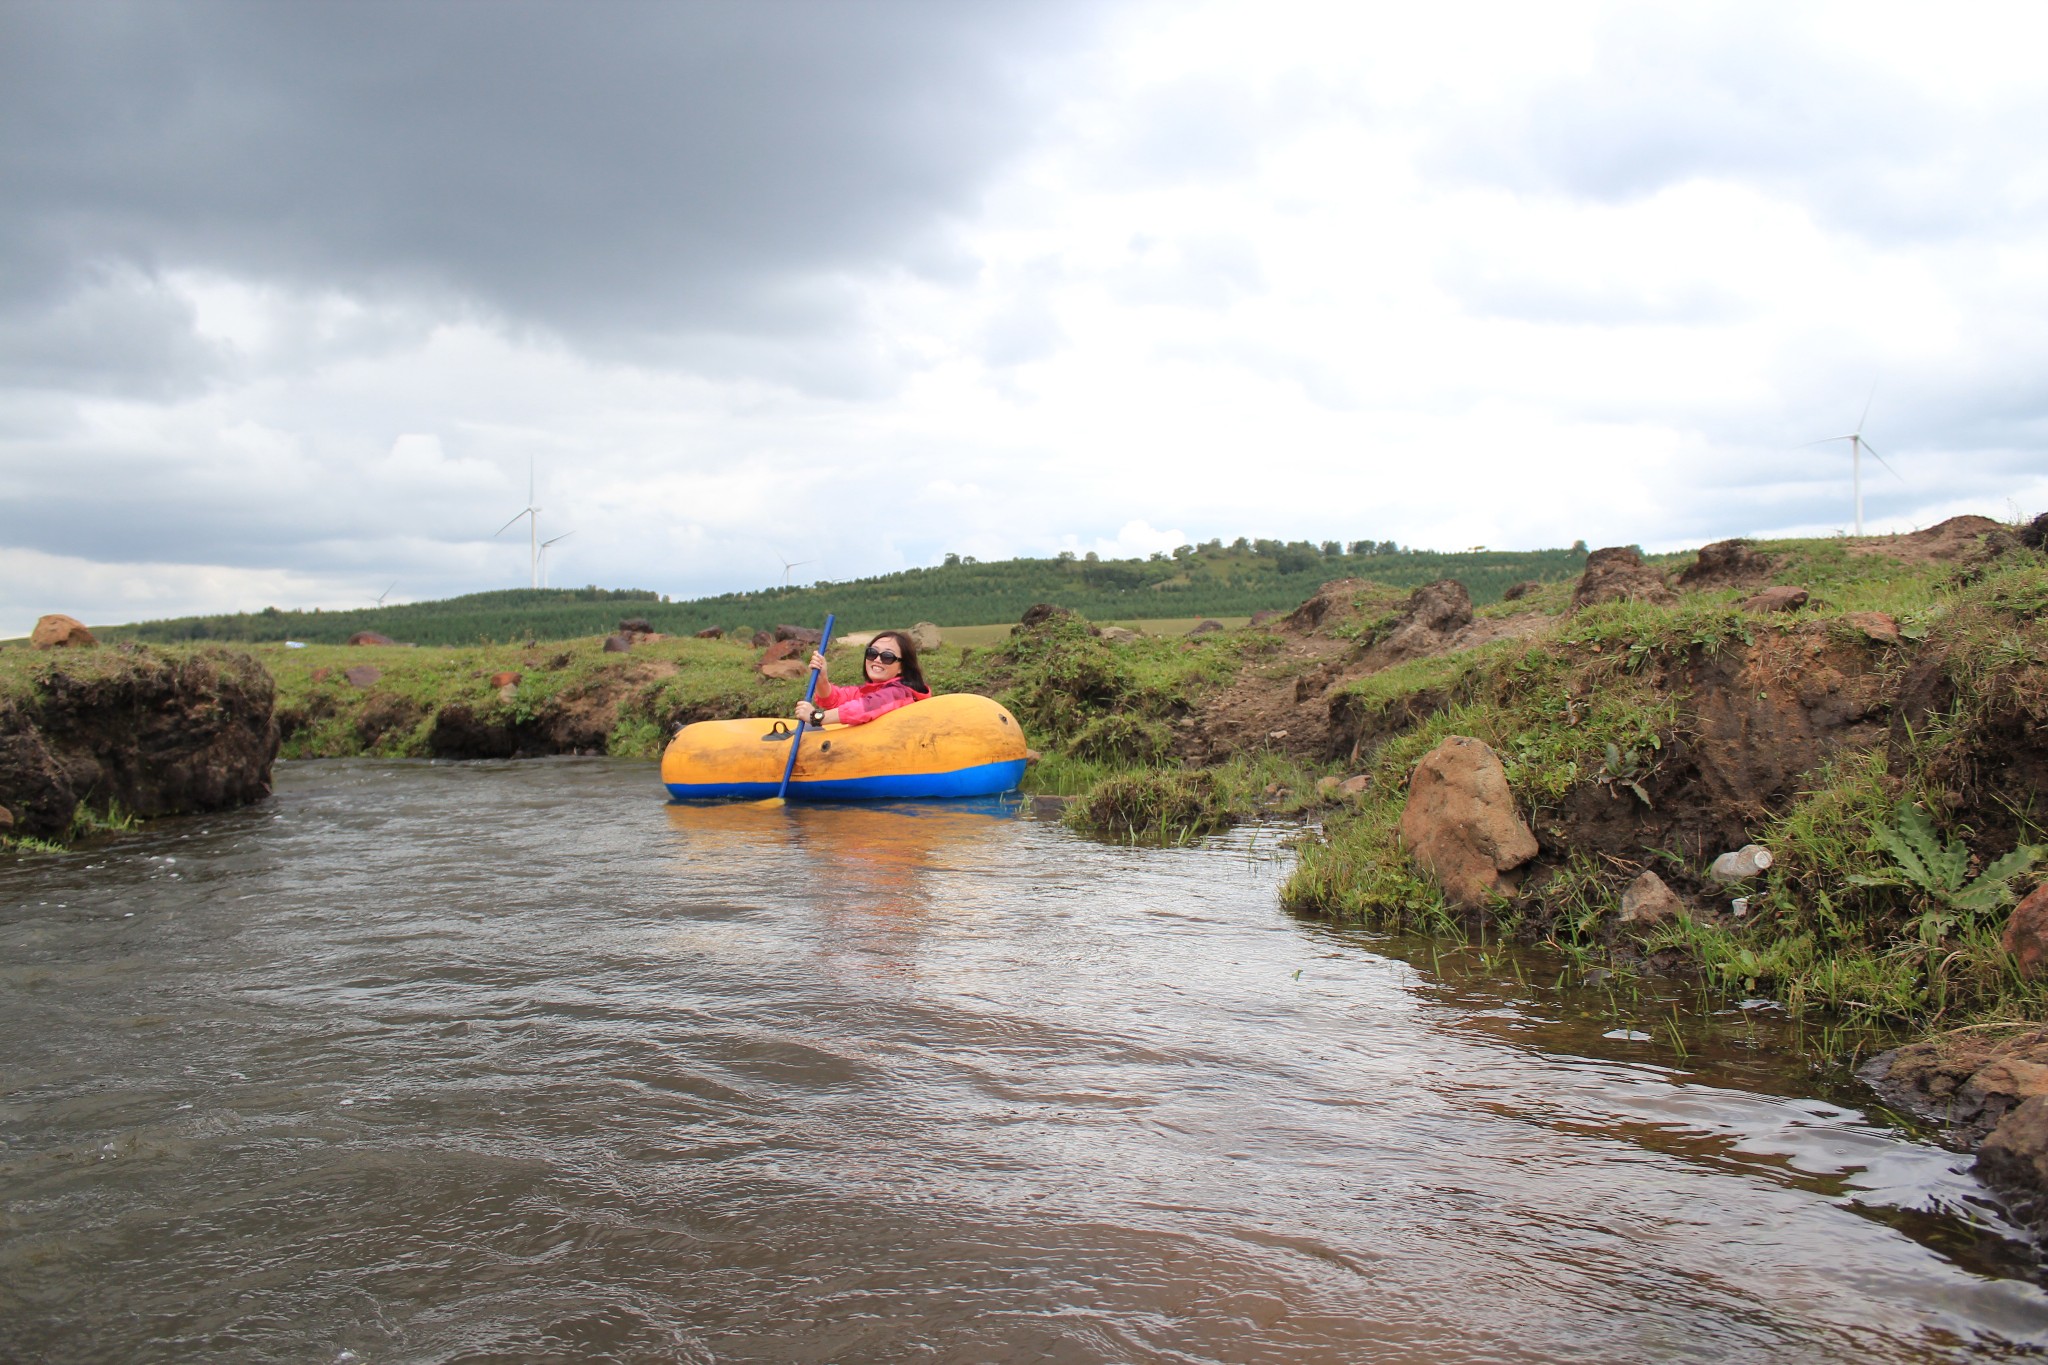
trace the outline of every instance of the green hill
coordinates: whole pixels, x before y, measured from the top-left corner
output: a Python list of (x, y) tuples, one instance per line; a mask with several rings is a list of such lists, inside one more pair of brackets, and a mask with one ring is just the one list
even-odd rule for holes
[(1013, 622), (1034, 602), (1055, 602), (1098, 620), (1237, 615), (1296, 606), (1330, 578), (1363, 577), (1403, 589), (1447, 577), (1463, 582), (1477, 605), (1495, 601), (1515, 581), (1556, 581), (1579, 573), (1586, 557), (1583, 545), (1568, 550), (1439, 552), (1404, 549), (1391, 542), (1355, 542), (1348, 546), (1239, 540), (1228, 547), (1216, 541), (1145, 559), (1106, 560), (1068, 556), (983, 563), (949, 554), (944, 564), (842, 583), (823, 582), (671, 602), (656, 592), (632, 589), (504, 590), (420, 603), (331, 612), (279, 610), (164, 620), (94, 629), (110, 640), (340, 643), (364, 629), (421, 645), (460, 645), (527, 638), (563, 639), (611, 632), (623, 617), (640, 617), (665, 634), (688, 634), (709, 627), (756, 629), (782, 623), (816, 625), (829, 610), (850, 630), (929, 620), (943, 627)]

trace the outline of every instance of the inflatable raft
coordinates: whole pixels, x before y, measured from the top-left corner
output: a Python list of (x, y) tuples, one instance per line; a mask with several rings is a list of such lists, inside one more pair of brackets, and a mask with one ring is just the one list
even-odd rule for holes
[[(980, 796), (1010, 791), (1019, 784), (1026, 764), (1026, 744), (1018, 723), (1000, 703), (972, 694), (947, 694), (892, 711), (864, 725), (814, 727), (805, 732), (786, 795), (791, 799), (838, 800)], [(793, 718), (697, 722), (680, 730), (664, 752), (660, 775), (671, 797), (678, 800), (773, 797), (781, 784), (795, 724)]]

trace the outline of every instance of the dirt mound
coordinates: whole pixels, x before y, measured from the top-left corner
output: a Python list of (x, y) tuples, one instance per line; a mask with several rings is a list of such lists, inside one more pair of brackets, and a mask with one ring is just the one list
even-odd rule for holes
[(1711, 543), (1702, 547), (1695, 562), (1678, 575), (1677, 585), (1680, 590), (1700, 590), (1729, 587), (1750, 587), (1767, 581), (1775, 566), (1773, 558), (1752, 550), (1750, 541), (1738, 538)]
[(2010, 533), (2010, 528), (1992, 518), (1974, 515), (1963, 515), (1948, 519), (1934, 526), (1908, 534), (1852, 540), (1847, 547), (1850, 554), (1883, 556), (1907, 563), (1958, 562), (1978, 551), (1987, 536)]
[(1663, 572), (1646, 564), (1638, 551), (1631, 547), (1606, 547), (1592, 552), (1572, 597), (1573, 609), (1610, 602), (1632, 600), (1668, 604), (1676, 600)]
[(1369, 650), (1368, 664), (1381, 668), (1402, 661), (1444, 651), (1451, 637), (1474, 621), (1471, 598), (1463, 584), (1447, 578), (1415, 589), (1404, 605), (1397, 620), (1385, 630)]
[(1313, 596), (1279, 621), (1281, 628), (1297, 633), (1308, 633), (1343, 622), (1355, 614), (1357, 601), (1361, 595), (1379, 586), (1355, 577), (1325, 582)]

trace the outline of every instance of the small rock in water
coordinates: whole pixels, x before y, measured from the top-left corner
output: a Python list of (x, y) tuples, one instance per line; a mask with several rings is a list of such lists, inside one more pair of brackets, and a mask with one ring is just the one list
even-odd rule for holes
[(1652, 1035), (1638, 1030), (1622, 1028), (1608, 1031), (1602, 1035), (1603, 1038), (1620, 1041), (1652, 1041)]

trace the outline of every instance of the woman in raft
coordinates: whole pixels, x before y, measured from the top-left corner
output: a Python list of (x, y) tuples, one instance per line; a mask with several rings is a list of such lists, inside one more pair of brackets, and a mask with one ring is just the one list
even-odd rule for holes
[(814, 651), (809, 665), (819, 673), (819, 701), (801, 700), (794, 711), (800, 721), (821, 725), (829, 723), (860, 725), (890, 711), (927, 699), (931, 695), (922, 675), (915, 646), (906, 632), (891, 630), (878, 633), (868, 642), (863, 655), (863, 683), (852, 686), (837, 686), (829, 683), (825, 654)]

